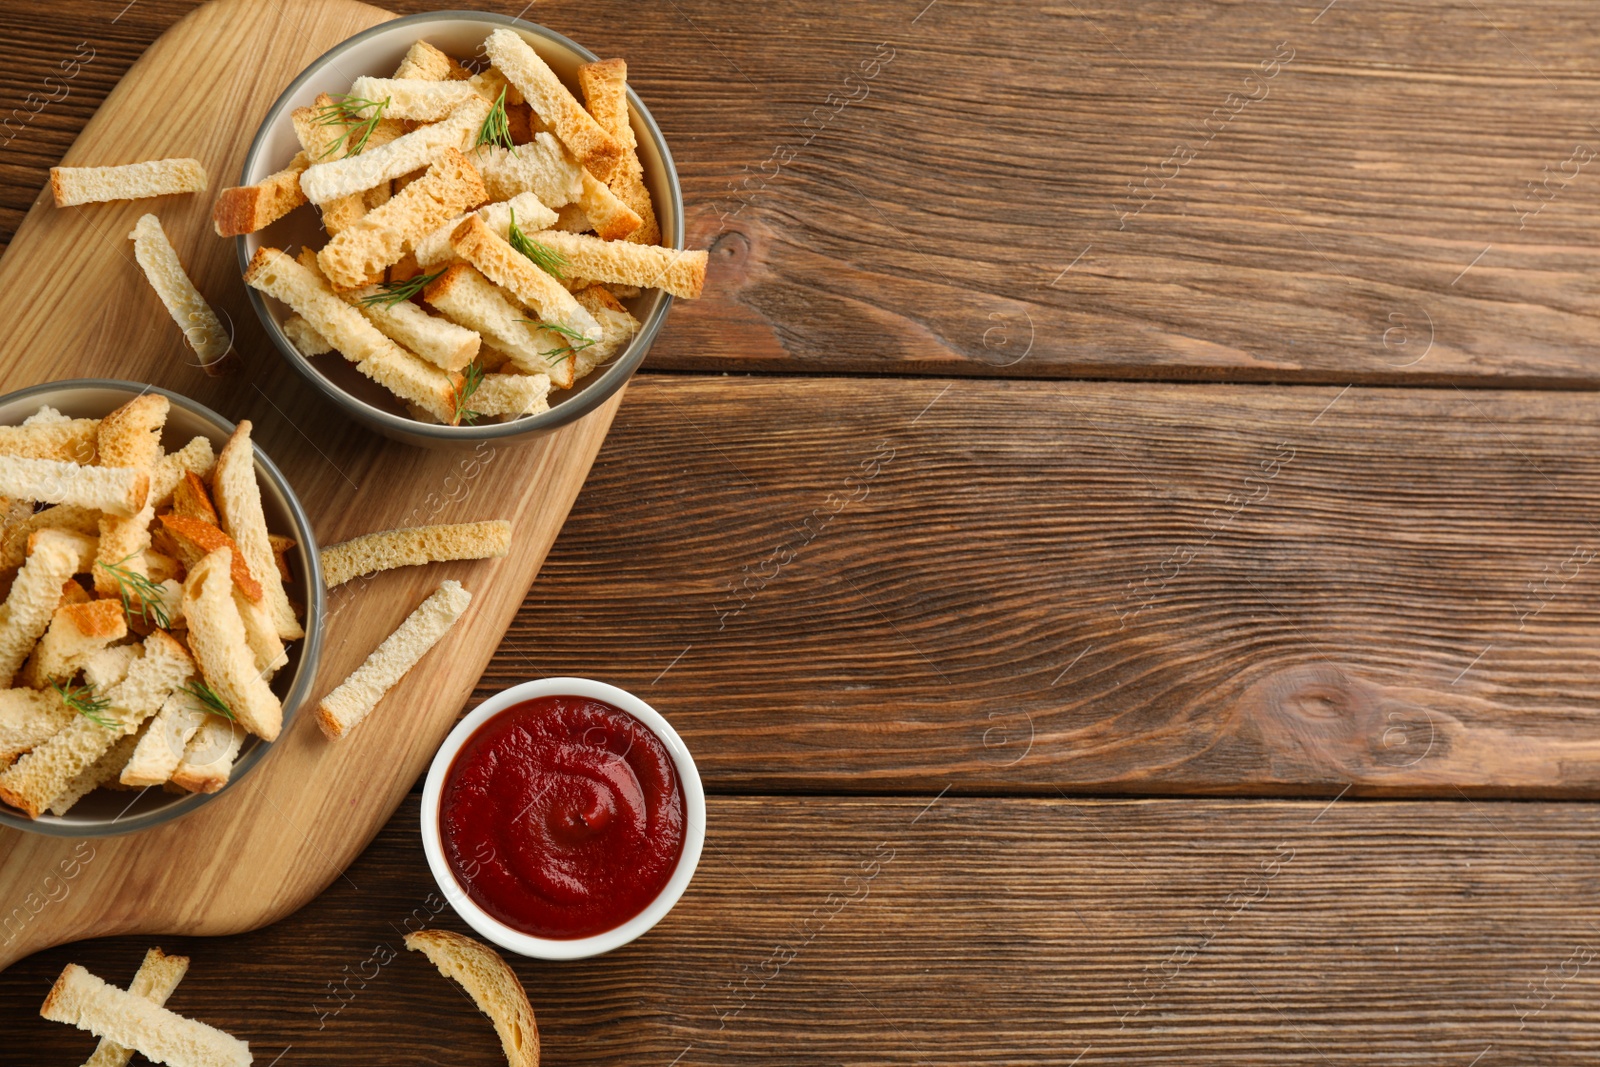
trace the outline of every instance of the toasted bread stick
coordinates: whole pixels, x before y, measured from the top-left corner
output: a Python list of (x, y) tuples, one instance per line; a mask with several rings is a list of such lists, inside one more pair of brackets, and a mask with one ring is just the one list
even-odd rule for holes
[(369, 146), (357, 155), (313, 164), (301, 177), (301, 187), (312, 202), (320, 205), (338, 197), (364, 192), (379, 184), (427, 167), (438, 153), (447, 148), (466, 151), (490, 111), (492, 105), (475, 95), (463, 103), (445, 120), (420, 127), (376, 148)]
[[(384, 335), (360, 313), (335, 294), (329, 285), (279, 249), (263, 248), (256, 253), (245, 276), (246, 283), (282, 301), (299, 314), (346, 359), (355, 364), (357, 370), (405, 400), (415, 403), (443, 421), (453, 418), (455, 393), (459, 379), (420, 359)], [(4, 484), (3, 465), (0, 461), (0, 485)]]
[(600, 181), (608, 180), (622, 158), (622, 147), (582, 107), (547, 64), (517, 32), (508, 28), (501, 28), (494, 31), (485, 42), (485, 49), (494, 65), (523, 95), (526, 100), (584, 166)]
[(585, 338), (598, 340), (602, 334), (599, 325), (557, 280), (492, 231), (482, 218), (470, 214), (451, 236), (451, 245), (460, 256), (534, 312), (539, 320), (556, 324)]
[(298, 180), (311, 163), (308, 154), (303, 151), (296, 154), (288, 166), (252, 185), (224, 189), (213, 206), (213, 224), (216, 235), (225, 237), (257, 232), (307, 201)]
[(395, 632), (383, 641), (351, 675), (319, 703), (317, 721), (328, 740), (337, 740), (345, 736), (363, 720), (386, 694), (444, 635), (466, 609), (472, 594), (455, 581), (447, 580), (410, 615)]
[[(188, 957), (166, 955), (159, 947), (149, 949), (127, 991), (158, 1006), (163, 1006), (187, 972), (190, 961)], [(103, 1038), (96, 1050), (82, 1067), (126, 1067), (132, 1055), (132, 1050)]]
[(332, 589), (357, 576), (403, 567), (422, 565), (434, 562), (505, 557), (510, 547), (511, 524), (503, 520), (404, 528), (363, 535), (322, 549), (321, 561), (326, 586)]
[(51, 167), (50, 183), (57, 207), (75, 206), (88, 203), (138, 199), (172, 194), (204, 192), (207, 182), (207, 172), (198, 160), (190, 158), (171, 158), (116, 166), (92, 167)]
[(548, 230), (527, 235), (532, 239), (543, 244), (565, 259), (564, 271), (572, 275), (602, 282), (614, 282), (646, 288), (660, 288), (676, 296), (690, 298), (699, 297), (704, 284), (708, 255), (704, 250), (683, 250), (602, 240), (592, 236)]
[(149, 1060), (175, 1067), (248, 1067), (253, 1061), (247, 1044), (220, 1030), (176, 1014), (139, 995), (113, 987), (76, 964), (69, 964), (51, 989), (39, 1012), (47, 1020), (65, 1023), (144, 1054)]

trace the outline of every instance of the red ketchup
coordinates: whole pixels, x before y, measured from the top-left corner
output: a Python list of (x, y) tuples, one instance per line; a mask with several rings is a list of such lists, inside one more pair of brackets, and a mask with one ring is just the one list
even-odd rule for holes
[(605, 702), (574, 696), (549, 696), (516, 704), (488, 720), (469, 738), (453, 761), (439, 801), (444, 852), (458, 882), (478, 905), (497, 920), (527, 934), (550, 939), (578, 939), (614, 929), (640, 913), (664, 888), (679, 861), (685, 836), (685, 800), (672, 758), (662, 741), (638, 720)]

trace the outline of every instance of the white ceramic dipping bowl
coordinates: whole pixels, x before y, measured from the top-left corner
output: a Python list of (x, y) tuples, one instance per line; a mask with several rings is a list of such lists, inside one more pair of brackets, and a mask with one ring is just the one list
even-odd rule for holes
[[(441, 891), (456, 911), (476, 932), (501, 947), (524, 956), (549, 960), (573, 960), (598, 955), (628, 944), (655, 926), (679, 900), (693, 877), (704, 844), (706, 817), (704, 793), (697, 768), (685, 745), (670, 723), (641, 698), (614, 686), (593, 680), (567, 677), (541, 679), (516, 685), (492, 696), (457, 724), (438, 750), (426, 778), (421, 807), (421, 827), (424, 850), (431, 871)], [(458, 753), (479, 727), (506, 709), (525, 701), (550, 696), (574, 696), (605, 702), (638, 720), (663, 743), (672, 758), (684, 795), (685, 835), (677, 866), (658, 896), (636, 916), (611, 930), (576, 939), (549, 939), (527, 934), (497, 920), (472, 900), (453, 872), (443, 850), (440, 826), (440, 804), (445, 782)]]

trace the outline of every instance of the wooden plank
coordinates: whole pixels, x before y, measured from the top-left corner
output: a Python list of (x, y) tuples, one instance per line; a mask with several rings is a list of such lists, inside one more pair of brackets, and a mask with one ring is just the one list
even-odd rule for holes
[(1352, 782), (1358, 794), (1600, 796), (1594, 709), (1600, 705), (1600, 621), (1593, 592), (1600, 546), (1590, 503), (1600, 495), (1600, 438), (1589, 399), (1581, 394), (1089, 383), (802, 380), (649, 376), (637, 379), (568, 528), (481, 683), (480, 693), (541, 673), (598, 676), (643, 694), (676, 722), (713, 790), (899, 791), (957, 785), (974, 790), (1333, 794)]
[[(314, 695), (332, 690), (443, 578), (458, 578), (475, 594), (469, 611), (433, 653), (385, 699), (381, 717), (337, 745), (327, 743), (304, 708), (253, 775), (201, 810), (159, 829), (97, 845), (102, 860), (85, 870), (74, 893), (0, 950), (0, 966), (31, 949), (100, 932), (158, 929), (217, 933), (254, 927), (288, 913), (315, 896), (370, 840), (435, 751), (515, 612), (579, 489), (620, 396), (585, 419), (530, 446), (485, 445), (471, 452), (425, 452), (385, 442), (348, 422), (316, 398), (270, 347), (245, 300), (233, 245), (211, 233), (208, 195), (58, 210), (44, 204), (28, 215), (0, 266), (0, 379), (8, 390), (43, 381), (97, 375), (153, 382), (192, 396), (233, 419), (251, 418), (256, 442), (285, 471), (325, 545), (362, 532), (431, 522), (507, 518), (514, 524), (512, 553), (504, 560), (421, 569), (348, 585), (330, 595), (327, 634)], [(326, 47), (389, 15), (347, 0), (276, 0), (271, 6), (226, 0), (196, 11), (158, 41), (120, 84), (65, 157), (77, 163), (194, 153), (215, 177), (236, 173), (259, 119), (287, 82)], [(204, 377), (129, 254), (128, 232), (139, 213), (157, 211), (199, 287), (231, 316), (245, 366), (240, 374), (216, 380)], [(74, 841), (0, 831), (0, 901), (23, 899), (40, 875), (72, 856)]]
[[(537, 1010), (544, 1062), (558, 1064), (923, 1063), (927, 1062), (1199, 1064), (1374, 1063), (1468, 1064), (1490, 1047), (1481, 1063), (1581, 1064), (1600, 1056), (1594, 926), (1589, 911), (1600, 809), (1560, 804), (1030, 800), (966, 799), (713, 798), (709, 844), (694, 884), (673, 913), (647, 937), (605, 957), (568, 964), (511, 959)], [(467, 930), (437, 899), (416, 840), (417, 800), (412, 796), (365, 856), (314, 905), (267, 930), (222, 941), (123, 938), (46, 951), (0, 974), (0, 1025), (16, 1063), (77, 1063), (94, 1045), (86, 1035), (36, 1017), (46, 989), (67, 961), (125, 983), (150, 943), (193, 955), (193, 966), (170, 1006), (249, 1039), (258, 1063), (318, 1063), (494, 1065), (505, 1061), (487, 1021), (400, 938), (419, 924)]]
[[(1600, 267), (1596, 129), (1589, 115), (1600, 35), (1584, 0), (1534, 0), (1509, 13), (1433, 0), (1383, 5), (1280, 2), (1219, 7), (1199, 1), (996, 5), (972, 0), (826, 8), (797, 0), (763, 4), (761, 15), (705, 0), (640, 13), (624, 0), (555, 0), (527, 13), (607, 54), (620, 54), (675, 149), (686, 187), (692, 244), (715, 250), (707, 298), (675, 309), (675, 329), (651, 354), (653, 368), (930, 372), (948, 374), (1595, 386), (1590, 281)], [(189, 6), (185, 0), (141, 0), (112, 23), (124, 0), (7, 4), (0, 28), (21, 44), (0, 81), (0, 116), (61, 92), (41, 82), (84, 41), (101, 51), (63, 97), (44, 106), (0, 159), (0, 230), (8, 231), (118, 66)], [(409, 0), (390, 6), (403, 13), (431, 6)]]

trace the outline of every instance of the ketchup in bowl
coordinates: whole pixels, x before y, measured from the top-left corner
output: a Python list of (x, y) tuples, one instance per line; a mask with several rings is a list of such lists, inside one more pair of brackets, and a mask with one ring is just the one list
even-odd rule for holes
[(457, 881), (484, 911), (507, 926), (544, 939), (577, 939), (613, 930), (642, 912), (668, 883), (679, 860), (685, 839), (685, 800), (672, 757), (661, 740), (638, 720), (602, 700), (571, 696), (550, 696), (521, 702), (490, 718), (469, 737), (451, 764), (440, 798), (440, 826), (444, 855)]

